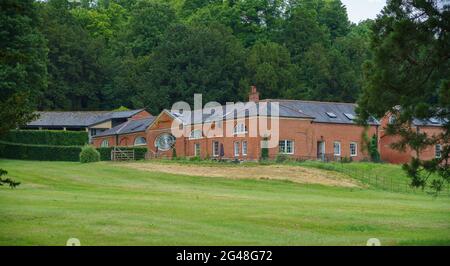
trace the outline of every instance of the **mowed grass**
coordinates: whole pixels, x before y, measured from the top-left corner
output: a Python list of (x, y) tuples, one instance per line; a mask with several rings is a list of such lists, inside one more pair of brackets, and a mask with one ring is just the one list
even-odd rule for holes
[(65, 245), (68, 238), (74, 237), (80, 239), (82, 245), (365, 245), (368, 238), (378, 238), (383, 245), (450, 245), (450, 197), (435, 198), (422, 194), (394, 193), (369, 189), (356, 189), (300, 184), (282, 181), (234, 179), (185, 176), (137, 170), (122, 167), (118, 164), (106, 163), (83, 164), (70, 162), (47, 162), (0, 160), (0, 167), (9, 171), (9, 176), (23, 183), (15, 190), (0, 186), (0, 245)]

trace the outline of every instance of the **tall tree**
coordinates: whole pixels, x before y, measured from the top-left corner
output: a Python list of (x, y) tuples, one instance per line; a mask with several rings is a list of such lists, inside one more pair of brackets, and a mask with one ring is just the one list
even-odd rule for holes
[[(390, 111), (396, 118), (396, 122), (388, 126), (387, 134), (398, 135), (402, 138), (394, 147), (401, 150), (408, 147), (415, 151), (417, 156), (408, 164), (404, 166), (412, 180), (411, 185), (418, 187), (424, 187), (428, 185), (439, 191), (444, 183), (449, 181), (450, 173), (448, 165), (450, 146), (449, 132), (450, 124), (450, 6), (444, 6), (441, 1), (397, 0), (390, 0), (376, 21), (373, 28), (372, 41), (373, 58), (366, 66), (365, 72), (366, 82), (362, 96), (359, 101), (359, 115), (363, 120), (371, 114), (381, 117)], [(424, 120), (437, 119), (443, 123), (443, 130), (440, 134), (431, 136), (415, 129), (410, 125), (415, 118)], [(425, 161), (420, 158), (420, 152), (429, 145), (439, 144), (443, 144), (442, 158)], [(441, 178), (431, 179), (432, 173), (437, 173)]]
[(171, 103), (182, 100), (192, 102), (194, 93), (203, 93), (205, 101), (215, 101), (222, 102), (239, 100), (239, 82), (242, 76), (243, 70), (244, 51), (239, 41), (231, 34), (230, 30), (221, 25), (195, 26), (175, 25), (168, 32), (164, 42), (158, 46), (148, 59), (143, 57), (139, 76), (138, 91), (134, 103), (138, 105), (143, 105), (153, 112), (157, 112), (164, 108), (170, 107)]
[[(35, 109), (36, 103), (34, 96), (44, 89), (47, 84), (46, 73), (46, 58), (47, 50), (45, 44), (45, 40), (36, 27), (39, 21), (36, 10), (35, 3), (31, 0), (5, 0), (0, 2), (0, 103), (0, 136), (13, 129), (29, 121), (34, 117), (33, 113)], [(0, 169), (0, 185), (4, 183), (13, 187), (18, 184), (10, 179), (3, 179), (1, 176), (5, 175), (6, 171)]]

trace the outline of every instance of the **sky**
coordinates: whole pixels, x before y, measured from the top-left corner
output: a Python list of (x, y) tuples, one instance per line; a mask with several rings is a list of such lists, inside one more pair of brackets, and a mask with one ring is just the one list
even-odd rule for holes
[(385, 6), (386, 2), (385, 0), (340, 0), (347, 8), (348, 16), (350, 21), (357, 23), (362, 20), (368, 19), (368, 18), (372, 19), (376, 18), (376, 16), (382, 9)]

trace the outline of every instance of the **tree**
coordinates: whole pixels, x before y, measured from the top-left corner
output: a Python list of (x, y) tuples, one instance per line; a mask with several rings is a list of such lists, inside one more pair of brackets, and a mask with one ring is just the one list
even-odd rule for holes
[[(30, 0), (26, 1), (8, 0), (0, 2), (0, 91), (0, 136), (17, 127), (31, 120), (35, 117), (33, 113), (35, 109), (36, 103), (35, 95), (39, 94), (47, 86), (46, 71), (46, 57), (47, 51), (44, 39), (35, 26), (38, 22), (38, 18), (34, 2)], [(11, 180), (0, 178), (0, 184), (6, 183), (13, 187), (18, 184)], [(0, 169), (0, 176), (6, 175), (6, 171)]]
[(45, 23), (41, 23), (40, 28), (47, 40), (49, 50), (48, 57), (48, 86), (43, 92), (39, 105), (39, 109), (68, 109), (72, 110), (97, 109), (102, 101), (104, 97), (101, 84), (104, 84), (105, 78), (100, 60), (103, 51), (105, 47), (104, 39), (94, 37), (80, 25), (79, 21), (75, 18), (71, 12), (72, 4), (66, 0), (50, 0), (46, 3), (41, 3), (40, 14)]
[[(248, 88), (252, 85), (256, 85), (261, 94), (262, 97), (271, 98), (277, 98), (290, 89), (298, 85), (297, 77), (298, 75), (298, 67), (291, 62), (289, 51), (284, 47), (278, 44), (269, 42), (270, 43), (258, 43), (253, 46), (250, 51), (245, 64), (246, 70), (246, 77), (241, 82), (241, 88)], [(241, 96), (246, 97), (248, 92), (247, 90), (242, 90), (246, 94)]]
[(197, 26), (175, 25), (168, 32), (164, 42), (160, 44), (148, 58), (142, 58), (137, 84), (137, 94), (133, 101), (135, 105), (144, 106), (153, 113), (157, 113), (163, 108), (170, 107), (173, 102), (184, 100), (192, 103), (194, 93), (202, 93), (205, 101), (217, 101), (222, 103), (239, 100), (239, 82), (243, 74), (245, 54), (240, 42), (231, 34), (230, 30), (221, 25)]
[[(359, 103), (358, 111), (361, 121), (372, 115), (382, 117), (388, 112), (396, 117), (395, 122), (387, 127), (387, 134), (400, 135), (401, 139), (393, 148), (402, 150), (408, 147), (416, 152), (416, 157), (403, 167), (411, 178), (411, 186), (425, 188), (428, 184), (438, 192), (442, 189), (444, 182), (448, 182), (450, 178), (448, 163), (450, 147), (449, 131), (450, 111), (450, 8), (437, 1), (392, 0), (388, 2), (381, 15), (377, 18), (373, 27), (372, 42), (373, 59), (365, 65), (365, 85)], [(429, 120), (430, 118), (439, 120), (444, 124), (442, 133), (432, 136), (417, 130), (412, 126), (412, 121), (416, 119)], [(439, 143), (443, 145), (441, 158), (430, 160), (422, 160), (419, 155), (425, 147)], [(433, 178), (433, 173), (437, 175), (441, 178)]]

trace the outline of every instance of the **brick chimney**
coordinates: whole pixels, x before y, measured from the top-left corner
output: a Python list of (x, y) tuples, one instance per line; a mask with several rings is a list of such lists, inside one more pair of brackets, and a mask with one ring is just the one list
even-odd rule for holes
[(258, 101), (259, 103), (259, 92), (257, 90), (256, 86), (251, 86), (251, 90), (249, 94), (249, 101), (252, 101), (257, 103)]

